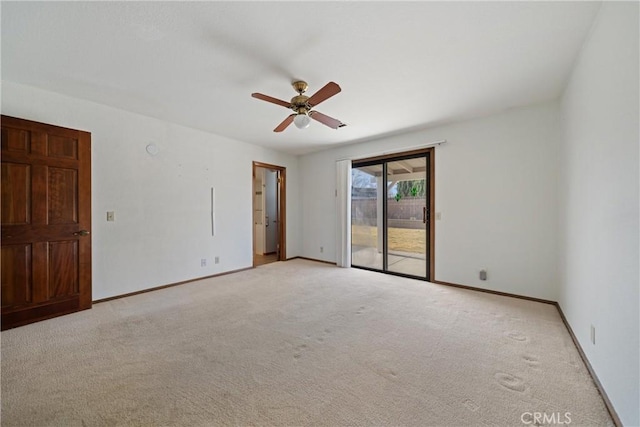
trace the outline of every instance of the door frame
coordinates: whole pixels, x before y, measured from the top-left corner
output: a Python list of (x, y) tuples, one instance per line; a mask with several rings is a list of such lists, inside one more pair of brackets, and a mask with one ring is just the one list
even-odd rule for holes
[(286, 259), (286, 167), (260, 162), (252, 161), (252, 213), (251, 218), (253, 242), (252, 243), (252, 266), (256, 266), (255, 260), (256, 246), (254, 216), (256, 187), (255, 189), (256, 169), (260, 168), (268, 169), (277, 171), (278, 191), (279, 195), (278, 200), (278, 215), (277, 219), (278, 229), (278, 238), (277, 261), (285, 261)]
[[(427, 147), (427, 148), (387, 154), (371, 157), (353, 160), (352, 165), (358, 163), (376, 162), (378, 161), (382, 163), (394, 159), (420, 155), (424, 154), (427, 158), (427, 171), (429, 183), (429, 193), (427, 203), (427, 218), (428, 224), (427, 231), (428, 249), (429, 247), (428, 265), (426, 278), (417, 277), (391, 271), (384, 270), (387, 258), (386, 239), (383, 239), (384, 260), (383, 265), (383, 270), (371, 269), (366, 267), (354, 266), (353, 267), (366, 269), (379, 272), (406, 277), (416, 278), (420, 280), (425, 280), (431, 282), (435, 281), (435, 223), (436, 219), (435, 208), (435, 151), (434, 147)], [(386, 214), (386, 190), (385, 193), (385, 199), (383, 202), (383, 210), (385, 216)], [(351, 229), (351, 223), (349, 223), (349, 229)]]

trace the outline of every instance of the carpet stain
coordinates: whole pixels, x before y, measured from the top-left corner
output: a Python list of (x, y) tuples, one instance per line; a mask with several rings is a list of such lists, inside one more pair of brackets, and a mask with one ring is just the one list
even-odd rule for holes
[(525, 342), (529, 340), (529, 338), (525, 335), (517, 331), (510, 331), (505, 334), (505, 335), (513, 340), (521, 342)]
[(537, 356), (529, 355), (523, 355), (522, 357), (525, 362), (525, 363), (531, 367), (538, 367), (540, 363), (539, 360)]
[(293, 356), (295, 358), (293, 359), (298, 359), (302, 357), (302, 353), (303, 354), (307, 347), (307, 345), (305, 344), (302, 344), (298, 345), (294, 348), (295, 352)]
[(476, 411), (480, 408), (473, 400), (469, 399), (466, 399), (462, 402), (464, 406), (471, 411), (475, 412)]
[(509, 390), (519, 392), (521, 393), (525, 391), (527, 387), (522, 379), (513, 375), (507, 373), (499, 372), (494, 375), (494, 376), (499, 385)]
[(374, 367), (370, 368), (373, 372), (382, 377), (388, 379), (396, 379), (398, 376), (397, 371), (391, 368), (387, 367)]
[(340, 313), (332, 313), (328, 318), (329, 320), (334, 322), (338, 322), (342, 321), (345, 317), (345, 315)]
[(396, 380), (398, 377), (398, 371), (396, 362), (397, 358), (397, 354), (395, 352), (385, 349), (380, 350), (375, 350), (371, 353), (370, 358), (365, 365), (373, 372), (378, 375), (389, 380)]

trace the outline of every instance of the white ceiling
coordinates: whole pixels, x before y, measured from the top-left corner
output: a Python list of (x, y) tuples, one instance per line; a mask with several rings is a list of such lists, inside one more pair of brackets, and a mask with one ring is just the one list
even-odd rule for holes
[[(297, 154), (472, 117), (559, 97), (581, 46), (601, 3), (597, 2), (143, 2), (1, 2), (2, 79), (30, 85), (124, 109), (266, 147)], [(250, 97), (253, 91), (288, 100), (296, 94), (289, 84), (297, 78), (309, 82), (308, 96), (332, 80), (342, 86), (342, 92), (321, 104), (316, 110), (349, 124), (335, 131), (315, 121), (304, 131), (291, 126), (280, 134), (272, 131), (291, 111)]]

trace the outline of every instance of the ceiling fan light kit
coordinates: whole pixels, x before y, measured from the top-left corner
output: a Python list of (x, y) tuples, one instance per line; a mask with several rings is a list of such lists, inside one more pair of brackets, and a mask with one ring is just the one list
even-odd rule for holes
[(318, 121), (323, 124), (334, 129), (347, 126), (340, 121), (311, 109), (317, 105), (340, 92), (341, 88), (335, 82), (330, 82), (310, 97), (302, 94), (307, 90), (308, 86), (306, 82), (302, 81), (294, 81), (291, 86), (299, 93), (288, 102), (259, 93), (253, 93), (251, 97), (286, 107), (296, 112), (290, 115), (274, 129), (274, 132), (281, 132), (289, 126), (293, 122), (297, 128), (302, 129), (309, 127), (311, 119)]
[(298, 113), (294, 118), (294, 123), (297, 128), (302, 129), (308, 128), (310, 125), (311, 120), (309, 116), (308, 115), (303, 113)]

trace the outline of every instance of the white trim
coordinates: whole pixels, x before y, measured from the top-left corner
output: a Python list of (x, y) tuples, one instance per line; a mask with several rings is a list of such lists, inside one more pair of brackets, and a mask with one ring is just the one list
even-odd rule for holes
[(351, 266), (351, 161), (347, 159), (336, 162), (336, 265), (347, 268)]

